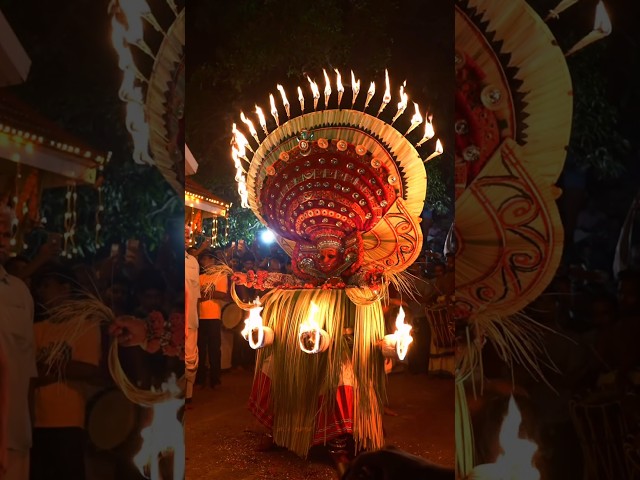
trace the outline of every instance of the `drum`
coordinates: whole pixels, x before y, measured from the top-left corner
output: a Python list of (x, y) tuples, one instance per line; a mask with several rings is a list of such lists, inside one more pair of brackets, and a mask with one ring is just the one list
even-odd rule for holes
[(224, 327), (230, 330), (236, 327), (247, 317), (247, 313), (238, 306), (233, 302), (227, 304), (222, 308), (221, 317), (222, 323)]
[(112, 450), (122, 445), (137, 428), (138, 420), (138, 407), (126, 398), (124, 394), (116, 387), (110, 387), (94, 395), (87, 404), (86, 417), (85, 421), (87, 434), (92, 445), (98, 450)]

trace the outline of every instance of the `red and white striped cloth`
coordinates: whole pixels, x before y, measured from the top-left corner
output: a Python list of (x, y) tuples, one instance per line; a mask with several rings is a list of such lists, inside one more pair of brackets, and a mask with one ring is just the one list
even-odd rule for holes
[[(331, 412), (324, 413), (321, 408), (323, 400), (322, 395), (318, 400), (318, 412), (312, 445), (321, 445), (334, 438), (353, 433), (353, 422), (354, 400), (353, 386), (342, 384), (337, 387), (335, 406)], [(270, 388), (271, 380), (264, 372), (260, 372), (254, 380), (249, 402), (249, 409), (261, 424), (270, 429), (273, 425), (273, 413), (270, 408)]]

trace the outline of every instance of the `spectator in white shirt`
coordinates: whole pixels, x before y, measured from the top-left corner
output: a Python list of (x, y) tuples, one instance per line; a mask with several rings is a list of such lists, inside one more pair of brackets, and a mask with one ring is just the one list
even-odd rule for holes
[(6, 364), (7, 421), (1, 425), (5, 440), (0, 446), (0, 480), (29, 480), (29, 454), (32, 441), (32, 429), (29, 406), (29, 395), (31, 379), (38, 376), (36, 364), (33, 325), (34, 306), (32, 298), (26, 285), (16, 277), (8, 274), (2, 265), (9, 259), (12, 215), (8, 207), (0, 206), (0, 341), (5, 357), (12, 360)]

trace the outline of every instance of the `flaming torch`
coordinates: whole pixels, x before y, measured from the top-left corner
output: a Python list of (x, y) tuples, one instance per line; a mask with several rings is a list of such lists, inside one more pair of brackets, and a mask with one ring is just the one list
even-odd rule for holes
[(424, 143), (433, 137), (435, 134), (432, 122), (432, 116), (429, 116), (426, 123), (425, 124), (425, 129), (424, 134), (422, 138), (416, 145), (416, 147), (419, 147)]
[(286, 96), (286, 95), (285, 91), (282, 85), (278, 84), (277, 87), (281, 95), (283, 104), (287, 115), (287, 118), (290, 119), (290, 105)]
[(559, 19), (559, 14), (577, 2), (579, 0), (562, 0), (554, 9), (550, 10), (545, 20), (546, 21), (552, 19)]
[(385, 357), (396, 357), (402, 361), (406, 356), (410, 344), (412, 343), (413, 339), (410, 333), (413, 326), (404, 323), (405, 314), (403, 309), (401, 306), (396, 320), (396, 331), (392, 334), (385, 336), (382, 342), (382, 352)]
[(319, 90), (317, 84), (313, 81), (307, 76), (309, 82), (312, 90), (312, 92), (314, 103), (314, 110), (318, 109), (317, 108), (317, 104), (320, 97), (320, 96)]
[(261, 108), (256, 105), (255, 104), (256, 110), (256, 112), (258, 116), (259, 122), (266, 136), (267, 135), (270, 134), (269, 133), (266, 126), (266, 121), (265, 117)]
[(533, 464), (533, 459), (538, 447), (532, 440), (520, 438), (519, 433), (521, 421), (521, 416), (513, 396), (511, 396), (506, 417), (503, 422), (499, 436), (499, 443), (503, 453), (498, 458), (495, 463), (478, 465), (471, 471), (470, 480), (540, 480), (540, 473)]
[(376, 88), (375, 86), (375, 82), (372, 81), (368, 90), (365, 105), (363, 111), (368, 107), (370, 101), (374, 95), (375, 93)]
[(597, 5), (593, 30), (574, 45), (565, 55), (565, 58), (577, 52), (587, 46), (609, 35), (612, 31), (612, 25), (602, 0)]
[(336, 72), (337, 76), (337, 82), (338, 102), (338, 108), (340, 108), (341, 101), (345, 90), (343, 85), (342, 84), (341, 80), (341, 76), (337, 68), (333, 70)]
[(390, 84), (389, 78), (388, 71), (389, 70), (385, 69), (385, 82), (386, 84), (385, 91), (380, 108), (376, 116), (379, 116), (385, 108), (390, 102), (391, 101)]
[(392, 125), (396, 121), (398, 117), (402, 115), (406, 109), (408, 102), (408, 96), (403, 89), (406, 87), (406, 80), (400, 87), (400, 101), (398, 104), (398, 108), (397, 112), (393, 118), (391, 123)]
[(144, 107), (144, 97), (140, 83), (149, 81), (140, 72), (134, 62), (131, 50), (127, 47), (126, 30), (114, 17), (112, 21), (112, 40), (119, 58), (119, 66), (123, 72), (123, 80), (119, 92), (120, 99), (127, 103), (126, 110), (126, 126), (131, 135), (134, 142), (133, 160), (138, 164), (155, 164), (149, 153), (149, 127), (146, 121)]
[(361, 83), (359, 79), (356, 82), (355, 76), (353, 70), (351, 70), (352, 88), (353, 93), (352, 102), (352, 109), (354, 106), (355, 102), (360, 90), (360, 87)]
[(298, 94), (298, 98), (301, 108), (301, 112), (304, 112), (304, 96), (302, 92), (302, 90), (300, 86), (297, 87)]
[(137, 1), (119, 1), (118, 5), (123, 13), (127, 23), (126, 38), (129, 43), (138, 47), (142, 51), (155, 60), (155, 57), (149, 47), (144, 40), (143, 23), (143, 18), (147, 20), (157, 31), (164, 33), (153, 15), (147, 2), (143, 0)]
[(325, 108), (328, 108), (328, 102), (331, 95), (332, 91), (330, 83), (330, 80), (327, 73), (325, 69), (323, 69), (323, 72), (325, 80), (324, 98), (325, 102)]
[(241, 112), (240, 117), (243, 123), (245, 123), (248, 127), (252, 136), (256, 141), (259, 145), (260, 143), (259, 138), (257, 134), (257, 132), (252, 122), (247, 118), (243, 112)]
[(276, 124), (279, 128), (279, 118), (277, 108), (275, 104), (275, 100), (273, 94), (270, 94), (269, 98), (270, 98), (271, 113), (274, 118), (276, 122)]
[(420, 113), (418, 103), (414, 102), (413, 101), (415, 109), (415, 113), (411, 119), (411, 124), (404, 136), (408, 135), (408, 134), (423, 122), (423, 118)]
[(425, 159), (424, 162), (425, 163), (434, 158), (437, 156), (441, 155), (443, 152), (443, 147), (439, 139), (438, 139), (436, 143), (436, 147), (434, 152)]
[(315, 354), (326, 351), (330, 344), (330, 338), (327, 332), (321, 328), (315, 319), (318, 311), (318, 306), (312, 301), (308, 319), (300, 325), (299, 334), (299, 345), (302, 351), (308, 354)]
[[(184, 434), (182, 425), (178, 418), (178, 411), (184, 404), (184, 400), (179, 398), (181, 391), (176, 381), (175, 375), (172, 375), (167, 382), (162, 385), (162, 390), (174, 394), (175, 398), (153, 405), (152, 422), (140, 432), (143, 442), (140, 450), (132, 460), (142, 475), (152, 480), (159, 480), (171, 478), (176, 480), (184, 478), (185, 466)], [(173, 459), (172, 475), (169, 475), (162, 460)]]
[(234, 137), (234, 141), (238, 149), (239, 156), (243, 158), (249, 162), (249, 160), (246, 156), (246, 151), (247, 147), (253, 154), (253, 151), (250, 146), (248, 141), (242, 132), (237, 129), (236, 123), (233, 123), (232, 132)]
[(235, 179), (238, 184), (238, 192), (241, 198), (241, 202), (242, 208), (248, 208), (248, 192), (246, 186), (246, 181), (245, 172), (240, 161), (239, 157), (239, 153), (237, 148), (234, 144), (232, 147), (232, 156), (236, 168), (236, 172)]
[(249, 318), (245, 322), (245, 326), (241, 333), (245, 339), (254, 350), (263, 348), (273, 343), (274, 333), (272, 329), (263, 325), (260, 313), (263, 308), (261, 305), (259, 298), (254, 301), (255, 306), (249, 310)]

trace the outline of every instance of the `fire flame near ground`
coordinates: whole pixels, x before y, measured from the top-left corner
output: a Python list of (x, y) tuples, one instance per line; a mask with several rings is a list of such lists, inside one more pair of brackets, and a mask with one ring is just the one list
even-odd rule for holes
[[(162, 391), (169, 391), (175, 394), (175, 398), (153, 405), (152, 420), (150, 425), (141, 430), (140, 434), (143, 441), (142, 447), (133, 460), (135, 465), (144, 476), (152, 480), (180, 480), (184, 478), (185, 472), (185, 452), (183, 427), (178, 418), (178, 411), (184, 404), (184, 399), (178, 397), (181, 391), (173, 374), (170, 379), (162, 387)], [(161, 460), (172, 458), (173, 462), (172, 476), (166, 475), (166, 468), (161, 468)]]
[(524, 438), (520, 438), (519, 433), (522, 418), (513, 396), (511, 396), (506, 417), (504, 418), (499, 435), (499, 442), (502, 453), (494, 463), (476, 466), (469, 478), (475, 480), (540, 480), (540, 473), (533, 464), (533, 458), (537, 451), (537, 445), (532, 441)]

